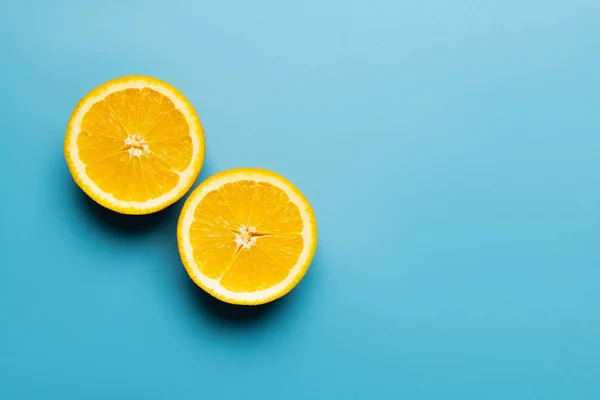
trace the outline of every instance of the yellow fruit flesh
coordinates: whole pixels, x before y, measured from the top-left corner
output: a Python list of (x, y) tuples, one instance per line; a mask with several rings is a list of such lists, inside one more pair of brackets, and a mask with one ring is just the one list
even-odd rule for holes
[(190, 231), (190, 235), (194, 259), (200, 271), (210, 279), (220, 279), (221, 286), (235, 292), (252, 292), (269, 288), (283, 281), (297, 262), (303, 247), (303, 223), (297, 206), (291, 202), (286, 193), (281, 189), (268, 183), (242, 180), (223, 185), (218, 189), (207, 193), (196, 208)]
[(145, 89), (127, 89), (115, 92), (93, 105), (84, 116), (81, 123), (81, 131), (77, 138), (77, 144), (80, 160), (85, 164), (88, 177), (107, 193), (113, 194), (118, 200), (143, 202), (161, 196), (174, 188), (180, 179), (178, 173), (186, 169), (192, 160), (193, 150), (188, 124), (182, 112), (178, 110), (170, 99), (155, 90)]

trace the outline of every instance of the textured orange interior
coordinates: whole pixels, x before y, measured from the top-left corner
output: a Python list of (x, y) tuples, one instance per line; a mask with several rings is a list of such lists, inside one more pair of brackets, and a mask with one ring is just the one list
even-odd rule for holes
[(192, 143), (187, 122), (184, 116), (174, 105), (170, 99), (155, 90), (145, 89), (127, 89), (110, 94), (103, 100), (94, 104), (85, 115), (81, 124), (81, 131), (77, 139), (80, 160), (86, 165), (86, 173), (102, 190), (123, 201), (144, 201), (158, 197), (170, 191), (177, 185), (179, 178), (178, 172), (184, 171), (191, 161), (193, 153)]
[[(298, 207), (290, 201), (286, 193), (279, 188), (268, 183), (244, 180), (226, 184), (217, 190), (210, 192), (202, 199), (195, 212), (190, 234), (195, 260), (201, 272), (209, 278), (219, 279), (222, 286), (232, 291), (241, 292), (250, 292), (269, 288), (284, 280), (291, 269), (296, 264), (303, 247), (303, 239), (301, 235), (303, 224)], [(247, 246), (241, 246), (239, 242), (245, 230), (250, 232), (244, 237), (252, 242)]]

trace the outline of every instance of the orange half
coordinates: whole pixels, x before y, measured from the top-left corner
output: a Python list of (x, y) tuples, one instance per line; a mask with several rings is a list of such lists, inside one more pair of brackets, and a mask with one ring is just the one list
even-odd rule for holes
[(270, 302), (288, 293), (304, 276), (313, 258), (317, 242), (317, 230), (314, 212), (308, 201), (294, 185), (281, 176), (272, 172), (256, 169), (237, 169), (223, 172), (211, 177), (196, 188), (185, 203), (178, 224), (178, 241), (181, 258), (192, 280), (210, 294), (223, 301), (235, 304), (254, 305)]
[(145, 214), (161, 210), (181, 198), (190, 188), (200, 172), (204, 156), (204, 136), (200, 121), (192, 105), (178, 90), (166, 83), (154, 78), (142, 76), (127, 76), (110, 81), (95, 89), (83, 98), (74, 111), (69, 122), (65, 139), (65, 156), (72, 176), (81, 189), (97, 202), (107, 208), (125, 214)]

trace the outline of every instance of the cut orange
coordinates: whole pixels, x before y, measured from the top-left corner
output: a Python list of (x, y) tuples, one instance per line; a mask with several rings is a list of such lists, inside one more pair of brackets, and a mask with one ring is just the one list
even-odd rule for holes
[(313, 258), (317, 242), (317, 227), (314, 213), (308, 201), (294, 185), (281, 176), (272, 172), (256, 169), (239, 169), (222, 172), (210, 178), (197, 187), (186, 201), (178, 223), (178, 246), (183, 263), (192, 280), (203, 289), (218, 299), (232, 304), (257, 305), (272, 301), (288, 293), (304, 276)]
[(204, 136), (200, 121), (192, 105), (178, 90), (166, 83), (154, 78), (142, 76), (127, 76), (110, 81), (93, 90), (82, 99), (74, 111), (68, 125), (65, 140), (65, 156), (72, 176), (81, 189), (97, 202), (107, 208), (125, 214), (145, 214), (161, 210), (181, 198), (190, 188), (200, 172), (204, 156)]

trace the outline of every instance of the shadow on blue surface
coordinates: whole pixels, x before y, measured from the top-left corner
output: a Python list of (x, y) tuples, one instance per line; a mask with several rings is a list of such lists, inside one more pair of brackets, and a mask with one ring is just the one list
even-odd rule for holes
[(176, 203), (164, 210), (152, 214), (142, 215), (129, 215), (117, 213), (106, 208), (97, 203), (85, 194), (77, 185), (73, 184), (72, 188), (77, 191), (77, 197), (82, 209), (85, 209), (93, 218), (101, 224), (103, 228), (111, 230), (120, 235), (145, 234), (153, 231), (173, 219), (176, 221), (178, 217), (177, 212), (180, 208)]
[(197, 313), (201, 314), (202, 319), (208, 318), (215, 324), (224, 326), (241, 325), (251, 325), (264, 322), (269, 319), (273, 318), (279, 313), (284, 312), (285, 303), (289, 301), (288, 296), (270, 303), (259, 306), (242, 306), (229, 304), (221, 301), (213, 297), (197, 286), (186, 276), (187, 281), (186, 286), (187, 296), (190, 302), (195, 306)]

